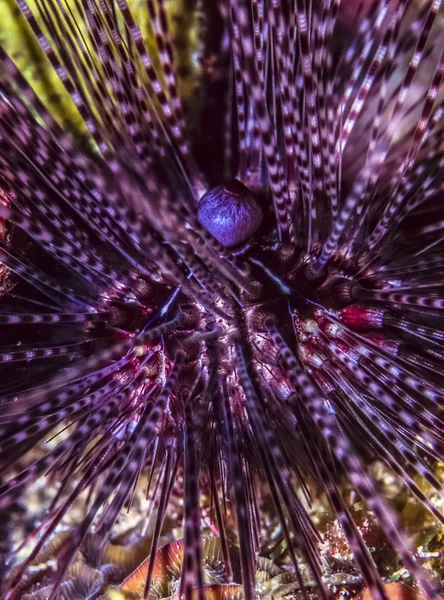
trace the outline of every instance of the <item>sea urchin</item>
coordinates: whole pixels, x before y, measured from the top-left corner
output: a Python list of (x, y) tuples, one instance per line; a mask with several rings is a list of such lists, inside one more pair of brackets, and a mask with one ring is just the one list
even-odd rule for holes
[[(419, 485), (417, 475), (442, 492), (433, 466), (444, 457), (444, 310), (442, 96), (440, 89), (444, 68), (441, 1), (373, 0), (355, 11), (351, 0), (223, 0), (201, 4), (207, 37), (220, 48), (215, 58), (224, 93), (216, 97), (208, 75), (193, 119), (185, 114), (178, 90), (174, 46), (163, 0), (147, 0), (149, 34), (142, 33), (127, 0), (34, 0), (16, 0), (14, 19), (27, 21), (29, 43), (43, 51), (89, 133), (67, 133), (5, 50), (0, 50), (0, 214), (6, 225), (0, 241), (2, 263), (0, 381), (0, 510), (6, 515), (34, 481), (45, 474), (60, 485), (43, 522), (32, 535), (38, 540), (30, 557), (9, 581), (3, 599), (13, 598), (22, 574), (84, 490), (90, 491), (83, 517), (63, 542), (49, 594), (55, 600), (71, 563), (87, 537), (99, 552), (123, 508), (131, 505), (139, 477), (145, 472), (156, 489), (155, 529), (144, 591), (149, 593), (159, 535), (173, 491), (183, 476), (183, 565), (178, 596), (203, 599), (207, 591), (202, 570), (200, 491), (204, 486), (211, 498), (228, 582), (233, 581), (226, 519), (235, 518), (244, 598), (255, 598), (255, 565), (261, 543), (260, 499), (264, 489), (270, 495), (300, 587), (304, 588), (298, 557), (303, 556), (322, 595), (326, 597), (315, 529), (301, 494), (308, 477), (326, 493), (374, 599), (386, 599), (383, 583), (338, 486), (338, 473), (346, 476), (377, 519), (407, 568), (430, 599), (439, 593), (421, 570), (389, 506), (369, 475), (368, 460), (379, 457), (442, 524), (444, 517)], [(56, 437), (46, 453), (33, 458), (32, 448), (55, 431)]]

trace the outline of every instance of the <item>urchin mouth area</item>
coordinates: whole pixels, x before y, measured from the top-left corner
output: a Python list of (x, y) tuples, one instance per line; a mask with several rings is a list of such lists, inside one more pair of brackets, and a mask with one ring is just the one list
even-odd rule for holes
[(304, 251), (296, 248), (290, 250), (288, 245), (283, 249), (282, 247), (262, 249), (254, 254), (247, 254), (246, 258), (252, 267), (251, 279), (255, 281), (259, 290), (256, 298), (245, 298), (246, 302), (255, 303), (264, 307), (269, 306), (269, 312), (276, 315), (283, 314), (281, 308), (286, 307), (285, 313), (289, 310), (298, 316), (305, 317), (312, 315), (315, 308), (338, 309), (354, 302), (353, 290), (358, 285), (354, 282), (355, 264), (343, 260), (324, 269), (320, 272), (314, 272), (312, 268), (315, 259)]

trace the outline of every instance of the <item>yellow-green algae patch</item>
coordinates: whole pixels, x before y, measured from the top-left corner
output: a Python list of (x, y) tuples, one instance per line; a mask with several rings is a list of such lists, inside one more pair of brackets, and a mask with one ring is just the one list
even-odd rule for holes
[[(84, 135), (88, 133), (86, 125), (70, 96), (32, 33), (31, 28), (13, 0), (1, 0), (0, 5), (0, 44), (5, 50), (58, 123), (67, 131), (79, 135)], [(166, 0), (164, 3), (169, 25), (171, 41), (173, 45), (178, 76), (179, 94), (185, 101), (191, 96), (196, 85), (199, 74), (198, 56), (199, 52), (198, 15), (191, 3), (184, 0)], [(161, 80), (157, 49), (148, 13), (146, 0), (128, 0), (129, 7), (135, 21), (140, 28), (145, 41), (148, 46), (152, 60)], [(67, 14), (75, 17), (72, 21), (73, 29), (78, 37), (88, 41), (88, 49), (92, 49), (84, 21), (79, 12), (79, 4), (74, 0), (61, 0), (60, 4)], [(47, 32), (39, 8), (43, 6), (46, 11), (55, 3), (38, 0), (26, 0), (42, 31)], [(94, 62), (98, 65), (101, 61), (97, 58)], [(119, 25), (123, 25), (120, 14)], [(96, 115), (100, 120), (100, 113)]]

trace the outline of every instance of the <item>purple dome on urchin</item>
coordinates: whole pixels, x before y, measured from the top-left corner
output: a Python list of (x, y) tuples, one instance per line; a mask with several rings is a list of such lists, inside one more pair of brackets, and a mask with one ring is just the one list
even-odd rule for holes
[(234, 179), (224, 184), (211, 189), (200, 198), (197, 211), (198, 220), (222, 245), (228, 248), (241, 245), (249, 240), (260, 228), (263, 218), (263, 210), (248, 188), (238, 179)]

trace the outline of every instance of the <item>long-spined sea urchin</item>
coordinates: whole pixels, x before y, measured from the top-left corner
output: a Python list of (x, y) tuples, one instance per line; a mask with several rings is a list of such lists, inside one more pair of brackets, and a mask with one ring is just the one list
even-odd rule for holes
[[(316, 531), (296, 487), (309, 473), (326, 492), (374, 598), (386, 598), (382, 582), (337, 485), (335, 473), (342, 471), (374, 514), (405, 564), (430, 599), (439, 594), (418, 566), (394, 514), (376, 488), (367, 468), (368, 454), (385, 462), (441, 523), (444, 517), (417, 484), (416, 474), (442, 492), (432, 466), (443, 457), (444, 340), (442, 165), (443, 69), (440, 1), (374, 0), (347, 21), (351, 3), (334, 0), (235, 0), (218, 2), (220, 68), (228, 83), (227, 95), (212, 103), (215, 113), (202, 140), (190, 137), (178, 90), (173, 52), (163, 0), (146, 0), (156, 49), (147, 44), (126, 0), (36, 0), (32, 12), (25, 0), (16, 3), (89, 130), (86, 141), (65, 132), (4, 50), (0, 50), (0, 215), (7, 225), (0, 241), (0, 258), (10, 271), (2, 274), (1, 322), (0, 509), (4, 515), (28, 486), (45, 473), (62, 483), (38, 532), (38, 543), (3, 595), (11, 599), (22, 574), (79, 495), (89, 488), (92, 495), (83, 518), (63, 544), (49, 598), (53, 600), (78, 549), (92, 530), (96, 549), (104, 545), (118, 516), (131, 500), (141, 472), (149, 470), (159, 491), (152, 559), (177, 474), (183, 474), (184, 553), (180, 595), (205, 598), (201, 564), (199, 488), (203, 480), (212, 495), (228, 580), (231, 572), (225, 521), (229, 504), (236, 520), (245, 599), (255, 597), (255, 563), (260, 543), (259, 499), (264, 478), (298, 575), (297, 552), (305, 558), (324, 597)], [(69, 431), (38, 461), (22, 465), (29, 450), (56, 428), (63, 430)], [(224, 144), (220, 165), (205, 169), (205, 144)], [(153, 571), (148, 566), (146, 592)]]

